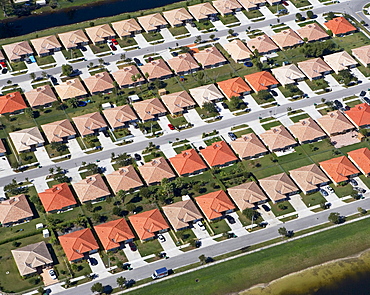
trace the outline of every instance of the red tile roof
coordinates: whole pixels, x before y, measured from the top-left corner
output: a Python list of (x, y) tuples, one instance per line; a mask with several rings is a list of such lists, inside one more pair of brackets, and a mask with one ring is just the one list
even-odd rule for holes
[(370, 172), (370, 151), (367, 147), (355, 150), (348, 152), (348, 156), (357, 167), (365, 174), (369, 174)]
[(179, 175), (189, 174), (203, 169), (207, 169), (207, 166), (197, 152), (193, 149), (189, 149), (189, 150), (182, 151), (181, 153), (176, 155), (175, 157), (169, 158), (169, 160), (172, 165), (175, 169)]
[(229, 210), (236, 209), (233, 203), (227, 195), (223, 190), (220, 190), (215, 192), (210, 193), (194, 198), (203, 212), (209, 220), (211, 220), (222, 216), (222, 213)]
[(48, 189), (41, 193), (39, 193), (39, 197), (44, 207), (46, 212), (54, 211), (55, 210), (60, 210), (67, 207), (75, 205), (77, 203), (67, 183), (62, 183), (53, 186), (53, 187)]
[(20, 92), (14, 92), (1, 96), (0, 97), (0, 114), (10, 113), (27, 108), (27, 106), (24, 101)]
[(356, 29), (346, 18), (342, 17), (337, 17), (324, 23), (327, 28), (332, 31), (333, 34), (336, 35), (345, 34), (356, 30)]
[(211, 167), (225, 164), (237, 160), (237, 158), (231, 149), (227, 144), (225, 141), (221, 141), (217, 142), (211, 144), (213, 145), (208, 146), (200, 151), (203, 157), (206, 161)]
[(367, 103), (363, 103), (353, 107), (349, 110), (344, 112), (356, 126), (359, 127), (367, 125), (370, 125), (370, 107)]
[(245, 80), (239, 77), (237, 78), (229, 79), (224, 81), (218, 82), (217, 83), (217, 84), (224, 94), (229, 98), (235, 96), (239, 97), (242, 93), (251, 91), (251, 89), (245, 81)]
[(348, 176), (359, 173), (359, 171), (351, 162), (347, 157), (343, 156), (335, 158), (325, 161), (319, 163), (322, 168), (326, 173), (333, 181), (337, 183), (348, 180)]
[(264, 71), (263, 71), (251, 74), (244, 76), (244, 77), (253, 90), (257, 92), (261, 90), (267, 90), (269, 86), (280, 84), (279, 83), (273, 76), (270, 72)]

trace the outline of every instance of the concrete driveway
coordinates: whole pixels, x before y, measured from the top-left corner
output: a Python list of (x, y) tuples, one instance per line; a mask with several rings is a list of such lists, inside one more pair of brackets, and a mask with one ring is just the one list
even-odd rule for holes
[(191, 109), (186, 113), (184, 113), (184, 116), (186, 120), (190, 123), (194, 124), (196, 126), (201, 126), (206, 124), (199, 115), (197, 111), (195, 109)]
[(363, 181), (358, 177), (354, 177), (354, 180), (358, 183), (357, 187), (359, 187), (366, 190), (366, 191), (363, 195), (367, 194), (368, 192), (369, 194), (369, 189)]
[(326, 186), (322, 186), (321, 188), (328, 192), (328, 196), (323, 197), (328, 201), (328, 202), (332, 204), (331, 208), (333, 208), (341, 206), (344, 204), (342, 200), (333, 192), (329, 191), (328, 187), (330, 187), (327, 184)]
[(226, 214), (234, 218), (235, 222), (236, 223), (230, 223), (228, 219), (226, 217), (225, 220), (226, 222), (230, 228), (232, 232), (239, 236), (243, 235), (248, 234), (248, 232), (243, 226), (239, 219), (239, 217), (237, 213), (235, 212), (231, 212), (233, 213)]
[(90, 261), (88, 259), (88, 262), (93, 273), (101, 273), (106, 271), (106, 268), (103, 261), (100, 256), (99, 253), (93, 253), (95, 254), (90, 254), (89, 257), (94, 259), (98, 262), (96, 266), (91, 265)]
[(85, 154), (82, 150), (76, 138), (69, 140), (67, 145), (69, 149), (71, 154), (71, 158), (73, 159), (75, 158), (79, 158), (85, 155)]
[(54, 164), (49, 157), (48, 153), (46, 151), (45, 147), (38, 147), (34, 153), (37, 159), (41, 166), (51, 165)]
[(164, 243), (159, 241), (159, 242), (167, 256), (170, 257), (182, 254), (184, 252), (178, 249), (169, 232), (164, 232), (166, 233), (162, 233), (162, 234), (165, 239)]
[(33, 182), (33, 186), (34, 185), (36, 190), (38, 193), (43, 192), (47, 189), (49, 188), (46, 182), (45, 177), (42, 176), (42, 177), (35, 178)]
[(123, 249), (124, 252), (126, 257), (133, 268), (142, 266), (148, 264), (148, 263), (144, 261), (138, 250), (134, 251), (131, 250), (129, 245), (126, 244), (124, 248)]
[(42, 278), (43, 282), (45, 286), (49, 286), (59, 282), (59, 280), (57, 279), (53, 280), (50, 276), (48, 272), (50, 268), (46, 269), (42, 269), (42, 273), (41, 271), (40, 275)]
[[(101, 146), (105, 149), (109, 149), (116, 148), (116, 145), (114, 144), (109, 136), (107, 137), (103, 134), (105, 133), (100, 132), (98, 136), (99, 142), (100, 140)], [(109, 132), (108, 130), (107, 132)]]
[(296, 211), (299, 217), (308, 216), (306, 215), (316, 214), (309, 209), (308, 209), (304, 202), (302, 200), (300, 195), (298, 194), (297, 194), (290, 197), (290, 203)]

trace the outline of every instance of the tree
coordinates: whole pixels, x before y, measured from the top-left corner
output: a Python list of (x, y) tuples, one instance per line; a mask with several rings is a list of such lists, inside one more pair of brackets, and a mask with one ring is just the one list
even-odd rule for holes
[(257, 95), (259, 99), (263, 100), (267, 100), (266, 101), (272, 97), (270, 93), (266, 90), (260, 90)]
[(134, 212), (135, 208), (136, 210), (136, 205), (132, 203), (129, 203), (125, 205), (126, 209), (130, 212)]
[(210, 37), (211, 40), (214, 40), (215, 36), (214, 34), (211, 34)]
[(71, 285), (71, 281), (68, 277), (65, 281), (65, 285), (67, 288)]
[(116, 206), (115, 206), (112, 211), (113, 215), (115, 215), (120, 216), (122, 212), (121, 208)]
[(101, 66), (104, 64), (104, 59), (100, 58), (99, 57), (98, 61)]
[(40, 294), (44, 294), (45, 291), (43, 287), (41, 285), (37, 290), (38, 293)]
[(207, 259), (205, 255), (203, 254), (198, 257), (201, 263), (201, 264), (205, 264), (206, 263), (206, 259)]
[(196, 37), (194, 43), (200, 43), (202, 38), (201, 37), (200, 35)]
[(102, 283), (98, 282), (94, 284), (93, 284), (91, 288), (91, 290), (93, 293), (97, 293), (99, 294), (103, 293), (104, 288), (103, 287)]
[(306, 12), (308, 18), (313, 19), (315, 16), (315, 14), (310, 10)]
[(233, 29), (229, 29), (228, 32), (229, 35), (233, 36), (234, 34), (234, 30)]
[(215, 106), (212, 102), (205, 102), (202, 107), (209, 113), (217, 113), (217, 110)]
[(232, 96), (230, 99), (230, 108), (233, 109), (240, 109), (244, 107), (245, 105), (243, 101), (238, 97), (236, 96)]
[(191, 51), (191, 49), (189, 47), (185, 46), (181, 46), (180, 49), (180, 53), (187, 53)]
[(281, 236), (286, 237), (288, 236), (288, 232), (286, 228), (284, 227), (280, 227), (278, 230), (278, 232)]
[(67, 146), (62, 142), (57, 142), (53, 141), (50, 143), (50, 147), (54, 150), (58, 152), (62, 152), (66, 150), (67, 150)]
[(33, 108), (28, 108), (26, 109), (25, 110), (25, 114), (28, 118), (32, 118), (31, 119), (35, 117), (35, 114), (33, 110), (31, 109)]
[(62, 75), (66, 76), (70, 76), (71, 75), (73, 71), (73, 67), (71, 65), (67, 64), (63, 65), (62, 66)]
[(335, 15), (331, 10), (327, 15), (327, 17), (325, 17), (329, 20), (333, 20), (331, 19), (335, 18)]
[(75, 97), (71, 97), (73, 98), (68, 99), (67, 103), (70, 107), (75, 108), (77, 108), (79, 103), (78, 99)]
[(242, 213), (250, 220), (256, 220), (259, 216), (258, 212), (251, 208), (246, 208)]
[(36, 74), (32, 72), (32, 73), (29, 74), (30, 78), (33, 80), (37, 79), (36, 78)]
[(297, 20), (299, 21), (303, 21), (304, 20), (304, 16), (303, 18), (302, 14), (298, 13), (295, 15)]
[(41, 73), (42, 77), (46, 79), (49, 75), (48, 76), (47, 72), (44, 71)]
[(367, 212), (368, 211), (362, 208), (363, 207), (359, 207), (357, 208), (358, 212), (362, 215), (365, 215)]
[(328, 216), (328, 220), (333, 223), (335, 224), (339, 224), (341, 222), (341, 218), (339, 213), (337, 212), (333, 212)]
[(121, 54), (120, 57), (121, 60), (125, 60), (126, 58), (126, 54)]
[(125, 285), (126, 287), (126, 283), (127, 281), (125, 277), (119, 276), (121, 277), (118, 277), (116, 281), (118, 285), (122, 290)]

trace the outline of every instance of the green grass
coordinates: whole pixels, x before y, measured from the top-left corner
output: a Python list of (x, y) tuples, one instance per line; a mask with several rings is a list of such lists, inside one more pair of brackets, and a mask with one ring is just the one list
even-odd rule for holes
[(219, 234), (224, 233), (231, 230), (226, 221), (224, 220), (226, 219), (220, 219), (222, 220), (214, 221), (209, 223), (215, 235)]
[(224, 25), (232, 24), (233, 23), (237, 23), (239, 22), (238, 18), (235, 17), (235, 15), (231, 14), (227, 15), (224, 16), (220, 15), (218, 17)]
[(234, 133), (238, 138), (242, 136), (243, 135), (250, 133), (253, 133), (253, 130), (250, 128), (246, 128), (248, 129), (244, 129), (239, 131), (234, 132)]
[(306, 80), (306, 82), (310, 88), (314, 91), (321, 90), (327, 88), (329, 86), (327, 81), (322, 78), (320, 79), (315, 80), (309, 81), (311, 80)]
[(299, 8), (307, 6), (311, 6), (312, 4), (307, 0), (290, 0), (291, 3), (294, 4), (295, 7)]
[(132, 37), (124, 37), (121, 39), (117, 39), (118, 42), (121, 48), (122, 46), (122, 48), (127, 47), (137, 45), (137, 44), (136, 40)]
[(142, 257), (148, 256), (148, 255), (152, 254), (156, 254), (163, 251), (163, 249), (157, 239), (156, 239), (145, 242), (141, 243), (142, 242), (138, 241), (136, 243), (138, 250)]
[(208, 146), (209, 146), (213, 143), (215, 142), (222, 141), (222, 138), (218, 136), (217, 136), (213, 137), (214, 138), (204, 140), (204, 143)]
[(340, 198), (351, 195), (354, 191), (352, 185), (348, 184), (347, 184), (343, 186), (336, 186), (332, 184), (329, 185), (334, 189), (334, 190), (337, 196)]
[(358, 68), (364, 76), (369, 77), (370, 77), (370, 68), (368, 67), (362, 66), (364, 65), (360, 65), (356, 68)]
[(278, 11), (283, 9), (287, 9), (286, 7), (281, 4), (277, 4), (279, 5), (267, 5), (268, 9), (274, 14), (277, 15)]
[(144, 32), (143, 34), (142, 32), (143, 37), (145, 38), (147, 42), (155, 41), (163, 39), (163, 37), (159, 32), (155, 32), (149, 33)]
[(104, 52), (110, 51), (110, 50), (109, 46), (105, 43), (96, 45), (91, 44), (89, 45), (94, 54), (96, 54)]
[(36, 59), (37, 64), (40, 66), (46, 65), (49, 64), (54, 63), (56, 62), (53, 56), (51, 55), (47, 55), (42, 57), (37, 56)]
[(64, 56), (67, 60), (69, 59), (73, 59), (83, 57), (83, 55), (80, 49), (69, 49), (68, 51), (65, 49), (63, 49), (62, 52)]
[(176, 127), (180, 127), (179, 126), (188, 124), (188, 122), (185, 118), (184, 116), (172, 117), (171, 115), (167, 115), (167, 117), (171, 124), (172, 124)]
[(196, 21), (194, 21), (192, 22), (196, 25), (197, 29), (201, 31), (202, 30), (208, 30), (214, 28), (214, 26), (211, 21), (207, 20), (201, 20), (200, 22)]
[(306, 119), (310, 117), (308, 114), (304, 113), (305, 114), (301, 114), (296, 116), (291, 116), (290, 119), (295, 123), (303, 119)]
[(185, 150), (191, 149), (193, 148), (192, 145), (188, 144), (184, 144), (186, 145), (179, 146), (175, 148), (174, 149), (177, 154), (178, 154)]
[(346, 106), (347, 105), (350, 107), (354, 107), (354, 106), (362, 103), (362, 101), (358, 100), (352, 100), (354, 101), (346, 102)]
[(290, 213), (295, 212), (295, 211), (292, 205), (287, 201), (277, 202), (279, 203), (273, 204), (270, 200), (269, 205), (271, 206), (271, 210), (274, 214), (276, 217), (284, 215)]
[(10, 65), (14, 72), (15, 71), (19, 71), (27, 69), (27, 67), (24, 61), (19, 61), (21, 62), (11, 62)]
[(360, 177), (360, 178), (369, 189), (370, 187), (370, 178), (363, 175), (358, 176)]
[(321, 203), (326, 201), (326, 199), (322, 196), (320, 192), (316, 192), (311, 194), (306, 195), (302, 193), (300, 194), (301, 196), (302, 201), (304, 202), (307, 207), (313, 206), (321, 204)]
[(175, 232), (176, 235), (178, 239), (180, 239), (185, 243), (187, 243), (196, 238), (195, 234), (194, 233), (191, 229), (186, 229), (179, 231)]
[(177, 27), (173, 27), (169, 28), (169, 30), (173, 36), (184, 35), (184, 34), (188, 34), (189, 32), (185, 26), (179, 26)]
[(144, 161), (147, 162), (151, 161), (152, 159), (160, 157), (164, 157), (165, 159), (165, 156), (163, 152), (161, 151), (157, 151), (153, 152), (147, 155), (143, 156)]
[(337, 37), (333, 38), (333, 40), (339, 47), (344, 49), (346, 51), (351, 54), (351, 49), (359, 47), (370, 44), (370, 40), (365, 36), (363, 32), (355, 32), (355, 33), (341, 37)]
[(68, 148), (66, 150), (59, 152), (53, 149), (52, 149), (50, 144), (46, 144), (48, 145), (45, 145), (45, 148), (50, 158), (58, 157), (61, 156), (65, 155), (70, 154), (70, 152)]
[(201, 118), (204, 119), (214, 117), (219, 115), (219, 113), (217, 112), (213, 112), (209, 113), (206, 109), (198, 107), (196, 107), (196, 110)]
[(244, 10), (242, 10), (243, 12), (247, 17), (247, 18), (252, 19), (256, 18), (263, 17), (263, 14), (258, 10), (260, 9), (255, 9), (250, 11)]
[[(292, 97), (298, 95), (302, 95), (303, 93), (296, 85), (292, 84), (290, 85), (293, 85), (288, 87), (280, 86), (278, 88), (286, 98)], [(293, 89), (290, 89), (291, 88)]]
[(270, 122), (262, 125), (262, 126), (265, 130), (269, 130), (274, 127), (282, 125), (281, 124), (281, 122), (277, 120), (276, 121)]

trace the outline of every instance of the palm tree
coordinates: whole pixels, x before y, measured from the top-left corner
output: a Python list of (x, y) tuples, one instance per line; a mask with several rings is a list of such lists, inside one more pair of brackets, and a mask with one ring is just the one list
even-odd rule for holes
[(78, 106), (78, 99), (76, 97), (72, 97), (74, 98), (71, 98), (67, 101), (70, 106), (74, 108), (77, 108)]
[(117, 281), (118, 286), (122, 289), (123, 289), (123, 288), (126, 284), (127, 281), (126, 278), (125, 278), (121, 276), (119, 277), (118, 277), (116, 281)]
[(32, 80), (34, 81), (36, 78), (36, 74), (34, 73), (30, 73), (29, 75)]
[(104, 64), (104, 59), (100, 58), (98, 61), (101, 66)]
[(43, 78), (47, 78), (48, 76), (47, 72), (43, 71), (41, 74)]

